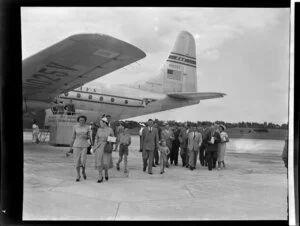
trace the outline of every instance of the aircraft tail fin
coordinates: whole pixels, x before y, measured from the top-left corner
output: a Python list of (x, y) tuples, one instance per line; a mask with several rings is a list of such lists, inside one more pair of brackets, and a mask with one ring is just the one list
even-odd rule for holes
[(181, 31), (177, 36), (174, 44), (172, 49), (170, 53), (157, 74), (146, 81), (141, 85), (137, 86), (141, 89), (145, 89), (150, 90), (154, 92), (168, 93), (181, 92), (197, 92), (197, 85), (196, 62), (196, 49), (195, 42), (194, 38), (192, 34), (186, 31)]
[(177, 36), (173, 47), (163, 67), (163, 89), (164, 93), (179, 92), (197, 92), (197, 84), (196, 61), (196, 49), (195, 42), (194, 38), (192, 34), (186, 31), (181, 31)]

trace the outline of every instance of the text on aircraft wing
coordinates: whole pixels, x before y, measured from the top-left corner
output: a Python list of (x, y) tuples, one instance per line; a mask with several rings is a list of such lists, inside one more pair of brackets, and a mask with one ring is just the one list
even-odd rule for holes
[(216, 98), (220, 98), (225, 96), (227, 94), (222, 93), (206, 92), (202, 92), (200, 93), (169, 93), (168, 96), (174, 98), (178, 99), (195, 100), (211, 99)]
[(62, 93), (67, 92), (81, 86), (86, 83), (139, 60), (147, 56), (142, 50), (130, 44), (110, 36), (99, 34), (77, 34), (69, 37), (58, 43), (53, 45), (46, 49), (24, 60), (22, 64), (23, 98), (28, 99), (50, 102), (55, 97)]

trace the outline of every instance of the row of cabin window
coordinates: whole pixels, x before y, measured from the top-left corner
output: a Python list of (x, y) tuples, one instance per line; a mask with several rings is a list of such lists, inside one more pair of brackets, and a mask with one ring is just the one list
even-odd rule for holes
[[(76, 97), (79, 98), (81, 97), (81, 94), (79, 93), (77, 93)], [(101, 101), (105, 100), (104, 99), (102, 96), (98, 99)], [(88, 99), (92, 99), (92, 95), (90, 95), (89, 94)], [(111, 98), (111, 102), (114, 102), (116, 100), (113, 98)], [(126, 103), (124, 104), (128, 104), (128, 100), (123, 101)], [(65, 93), (65, 96), (68, 96), (68, 93)]]

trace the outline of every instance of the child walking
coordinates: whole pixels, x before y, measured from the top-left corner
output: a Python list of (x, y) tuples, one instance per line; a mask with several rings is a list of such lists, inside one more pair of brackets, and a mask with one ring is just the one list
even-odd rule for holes
[(159, 173), (163, 174), (164, 172), (164, 170), (167, 164), (167, 155), (171, 154), (169, 149), (166, 145), (166, 141), (165, 140), (161, 140), (161, 147), (160, 145), (158, 149), (160, 153), (160, 162), (161, 172)]
[(116, 164), (117, 170), (120, 170), (120, 164), (124, 155), (124, 173), (128, 173), (127, 166), (128, 147), (131, 143), (131, 137), (128, 131), (128, 128), (120, 128), (119, 134), (117, 138), (117, 142), (116, 147), (119, 143), (120, 144), (119, 149), (119, 159), (117, 163)]

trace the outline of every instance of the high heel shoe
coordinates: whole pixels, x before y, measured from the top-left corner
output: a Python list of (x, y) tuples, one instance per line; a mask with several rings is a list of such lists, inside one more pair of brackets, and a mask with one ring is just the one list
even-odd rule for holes
[(108, 181), (109, 177), (107, 176), (106, 175), (105, 180)]
[(97, 182), (98, 183), (102, 183), (103, 181), (103, 176), (100, 181), (99, 179)]

